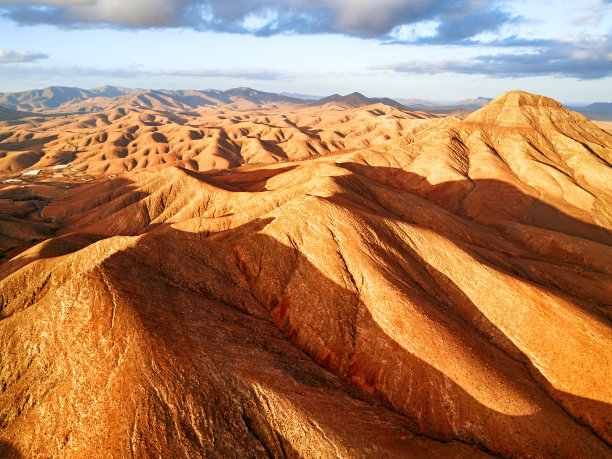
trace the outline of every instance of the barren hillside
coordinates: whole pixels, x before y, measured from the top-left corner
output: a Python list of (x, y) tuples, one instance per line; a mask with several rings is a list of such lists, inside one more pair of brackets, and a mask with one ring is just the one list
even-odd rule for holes
[[(610, 457), (612, 448), (612, 136), (582, 116), (543, 96), (514, 91), (501, 95), (465, 119), (434, 118), (384, 105), (345, 109), (313, 107), (244, 111), (207, 107), (183, 114), (121, 108), (0, 127), (3, 179), (1, 187), (0, 338), (3, 354), (0, 370), (0, 436), (5, 449), (29, 457), (153, 456), (344, 457)], [(39, 175), (19, 175), (34, 168)]]

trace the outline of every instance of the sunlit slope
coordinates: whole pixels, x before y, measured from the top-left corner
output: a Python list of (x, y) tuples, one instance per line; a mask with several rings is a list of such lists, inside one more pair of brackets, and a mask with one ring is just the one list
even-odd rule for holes
[(247, 164), (257, 164), (300, 159), (371, 146), (392, 138), (403, 138), (411, 135), (414, 131), (431, 126), (432, 122), (423, 113), (403, 111), (386, 105), (375, 105), (347, 110), (323, 110), (312, 107), (294, 111), (275, 110), (267, 111), (236, 111), (212, 108), (200, 108), (197, 112), (176, 114), (151, 110), (119, 108), (99, 113), (40, 119), (0, 128), (0, 173), (14, 173), (30, 168), (41, 168), (64, 164), (84, 170), (93, 175), (113, 175), (129, 170), (159, 169), (171, 165), (196, 170), (224, 169)]
[[(612, 372), (610, 190), (612, 137), (582, 117), (543, 97), (515, 91), (502, 95), (465, 120), (426, 120), (406, 134), (308, 159), (201, 173), (174, 167), (123, 175), (113, 180), (82, 185), (54, 197), (41, 215), (61, 226), (52, 237), (12, 257), (0, 266), (2, 301), (1, 339), (8, 358), (0, 374), (6, 395), (1, 397), (2, 437), (25, 455), (95, 455), (109, 445), (117, 455), (227, 454), (233, 450), (245, 455), (462, 456), (491, 453), (504, 456), (603, 457), (610, 455), (611, 376)], [(385, 114), (371, 133), (397, 126)], [(371, 117), (360, 110), (353, 120), (353, 133)], [(316, 123), (335, 125), (341, 122), (329, 117)]]

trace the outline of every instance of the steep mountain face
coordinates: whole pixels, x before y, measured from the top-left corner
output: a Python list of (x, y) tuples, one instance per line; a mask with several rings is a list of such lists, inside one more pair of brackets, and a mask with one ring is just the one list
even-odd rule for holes
[[(543, 226), (562, 225), (565, 220), (554, 208), (576, 219), (606, 228), (611, 224), (611, 193), (607, 174), (612, 160), (610, 153), (612, 142), (610, 136), (581, 115), (566, 109), (552, 99), (515, 91), (498, 97), (485, 107), (448, 129), (426, 131), (415, 143), (420, 155), (411, 162), (405, 171), (428, 178), (428, 184), (406, 185), (411, 190), (416, 191), (451, 210), (487, 223), (511, 216), (524, 222)], [(499, 180), (501, 187), (514, 187), (523, 194), (549, 205), (552, 209), (545, 209), (529, 200), (523, 202), (491, 201), (488, 194), (493, 184), (479, 187), (478, 181)], [(575, 232), (610, 244), (610, 239), (593, 228), (591, 233), (577, 224), (568, 222), (563, 232)], [(453, 188), (449, 196), (439, 195), (446, 182), (461, 182), (461, 189)]]
[[(173, 167), (123, 175), (58, 191), (35, 190), (50, 200), (38, 216), (55, 226), (47, 238), (4, 259), (0, 267), (0, 340), (4, 355), (0, 373), (0, 448), (29, 456), (96, 456), (108, 451), (117, 457), (197, 455), (391, 457), (470, 457), (489, 454), (513, 457), (606, 457), (611, 454), (612, 372), (612, 192), (612, 137), (581, 116), (544, 97), (513, 90), (463, 120), (422, 120), (417, 128), (330, 156), (205, 172)], [(338, 127), (333, 123), (319, 126), (321, 139)], [(6, 183), (0, 197), (21, 188)], [(392, 129), (391, 117), (376, 129)]]

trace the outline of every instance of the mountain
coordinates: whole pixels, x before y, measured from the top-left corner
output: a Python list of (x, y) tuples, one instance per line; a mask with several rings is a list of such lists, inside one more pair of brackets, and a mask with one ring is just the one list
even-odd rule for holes
[(6, 107), (0, 106), (0, 121), (5, 121), (16, 120), (33, 116), (37, 116), (35, 114), (16, 110), (11, 109)]
[(471, 112), (482, 108), (492, 100), (491, 98), (481, 97), (474, 99), (466, 99), (451, 103), (446, 104), (417, 99), (395, 99), (400, 103), (401, 103), (411, 110), (419, 110), (437, 113), (445, 113), (455, 115), (467, 116)]
[[(19, 111), (56, 114), (61, 113), (90, 113), (119, 108), (153, 109), (164, 111), (189, 111), (202, 107), (225, 107), (235, 110), (254, 110), (260, 108), (274, 108), (305, 105), (335, 107), (343, 109), (362, 107), (375, 104), (382, 104), (408, 110), (450, 115), (462, 118), (486, 105), (492, 99), (483, 97), (462, 100), (448, 104), (432, 102), (420, 99), (369, 98), (357, 92), (343, 96), (336, 94), (323, 98), (300, 94), (278, 94), (259, 91), (244, 87), (222, 91), (216, 90), (154, 90), (134, 89), (107, 85), (86, 90), (72, 87), (54, 86), (42, 89), (11, 93), (0, 93), (0, 106)], [(595, 103), (590, 105), (573, 109), (592, 119), (604, 121), (612, 121), (612, 103)]]
[(12, 109), (25, 110), (36, 112), (40, 112), (53, 111), (59, 109), (67, 104), (75, 104), (82, 103), (93, 98), (113, 98), (143, 92), (143, 90), (109, 86), (104, 86), (87, 90), (73, 87), (53, 86), (43, 89), (26, 91), (14, 93), (6, 93), (0, 94), (0, 104)]
[(468, 109), (472, 108), (476, 110), (481, 108), (488, 104), (488, 103), (492, 101), (492, 98), (483, 97), (479, 97), (474, 99), (464, 99), (457, 102), (451, 105), (455, 107)]
[(14, 93), (5, 93), (0, 96), (0, 104), (9, 108), (26, 111), (40, 111), (48, 109), (54, 109), (69, 101), (79, 100), (83, 100), (92, 96), (92, 92), (78, 88), (58, 86), (54, 86), (43, 89), (32, 90)]
[[(493, 99), (484, 97), (479, 97), (475, 99), (466, 99), (451, 103), (438, 103), (420, 99), (404, 99), (396, 98), (395, 100), (411, 110), (416, 110), (437, 113), (443, 113), (450, 114), (461, 117), (465, 117), (471, 112), (480, 109)], [(608, 121), (612, 121), (612, 103), (603, 103), (599, 102), (581, 107), (568, 107), (573, 110), (582, 114), (593, 120)]]
[[(239, 135), (253, 142), (251, 153), (262, 152), (269, 140), (282, 145), (285, 132), (307, 139), (292, 156), (272, 158), (263, 153), (262, 163), (208, 170), (154, 164), (107, 179), (101, 169), (84, 176), (81, 167), (67, 168), (64, 178), (25, 176), (22, 183), (2, 183), (0, 190), (0, 340), (3, 358), (0, 368), (0, 453), (32, 457), (163, 456), (328, 457), (609, 457), (612, 450), (610, 423), (612, 350), (612, 136), (551, 98), (519, 91), (506, 92), (466, 118), (408, 118), (409, 112), (383, 105), (344, 109), (338, 107), (241, 111), (203, 107), (199, 117), (131, 109), (68, 117), (46, 128), (50, 139), (75, 131), (84, 142), (65, 154), (85, 162), (87, 142), (131, 144), (125, 133), (147, 128), (151, 139), (177, 132), (174, 145), (185, 144), (184, 158), (201, 153), (198, 145), (187, 143), (209, 130), (218, 132), (219, 152)], [(12, 150), (45, 142), (29, 131), (39, 125), (34, 122), (9, 141)], [(322, 155), (308, 151), (314, 138), (329, 146), (351, 136), (354, 143)], [(86, 136), (115, 122), (106, 139)], [(128, 158), (110, 151), (98, 162)]]
[(395, 98), (393, 99), (405, 106), (418, 106), (423, 107), (432, 105), (436, 105), (436, 103), (424, 99), (412, 98)]
[(89, 113), (118, 108), (145, 108), (170, 111), (187, 111), (204, 106), (228, 106), (228, 108), (246, 110), (301, 104), (306, 103), (302, 99), (245, 88), (236, 88), (224, 91), (212, 90), (199, 91), (195, 90), (153, 90), (133, 89), (109, 86), (104, 86), (88, 90), (68, 87), (53, 87), (16, 93), (7, 93), (0, 95), (0, 104), (12, 109), (48, 113), (73, 113), (78, 112)]
[(104, 85), (87, 91), (94, 97), (115, 97), (125, 95), (138, 93), (144, 91), (143, 89), (136, 89), (116, 86)]
[(58, 111), (73, 113), (81, 112), (84, 113), (92, 113), (121, 108), (148, 109), (162, 111), (188, 111), (200, 106), (212, 106), (217, 105), (215, 101), (203, 94), (191, 93), (187, 91), (172, 91), (143, 90), (114, 96), (95, 96), (85, 99), (77, 99), (66, 102), (60, 106)]
[(583, 107), (575, 108), (575, 110), (591, 119), (595, 120), (606, 121), (612, 121), (612, 102), (608, 103), (594, 103)]
[(311, 102), (311, 105), (316, 106), (325, 106), (329, 107), (334, 106), (341, 108), (356, 108), (376, 104), (382, 104), (391, 106), (402, 109), (406, 109), (403, 105), (396, 101), (388, 98), (369, 98), (358, 92), (356, 92), (343, 96), (336, 94)]

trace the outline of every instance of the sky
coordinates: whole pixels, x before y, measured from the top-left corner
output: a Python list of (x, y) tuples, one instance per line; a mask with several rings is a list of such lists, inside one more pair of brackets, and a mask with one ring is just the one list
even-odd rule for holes
[(372, 97), (414, 98), (441, 101), (494, 96), (514, 88), (549, 96), (568, 104), (583, 104), (596, 101), (612, 103), (612, 0), (348, 0), (0, 0), (0, 92), (12, 92), (57, 85), (90, 88), (105, 85), (152, 89), (224, 89), (246, 86), (265, 91), (296, 93), (324, 96), (335, 93), (346, 94), (357, 91)]

